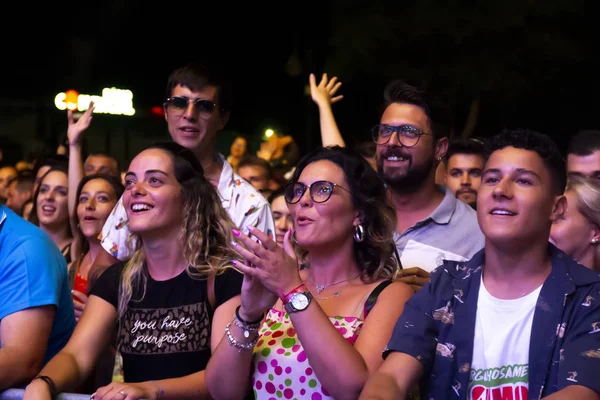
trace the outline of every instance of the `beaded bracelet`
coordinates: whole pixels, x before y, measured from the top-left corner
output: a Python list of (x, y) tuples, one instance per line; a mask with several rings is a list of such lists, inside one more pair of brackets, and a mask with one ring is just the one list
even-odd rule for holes
[(237, 326), (242, 332), (244, 337), (247, 338), (249, 337), (251, 332), (255, 332), (259, 330), (259, 325), (250, 326), (248, 325), (244, 325), (242, 321), (240, 321), (238, 317), (234, 316), (233, 322), (235, 326)]
[(231, 325), (231, 321), (230, 323), (228, 323), (225, 329), (225, 332), (227, 336), (230, 345), (231, 345), (237, 348), (240, 353), (243, 350), (248, 351), (252, 351), (258, 341), (258, 334), (255, 339), (248, 343), (243, 343), (239, 342), (235, 339), (231, 333), (230, 329)]

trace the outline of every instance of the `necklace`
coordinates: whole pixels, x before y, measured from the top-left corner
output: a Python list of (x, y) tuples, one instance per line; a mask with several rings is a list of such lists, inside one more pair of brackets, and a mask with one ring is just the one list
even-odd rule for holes
[[(314, 282), (310, 276), (309, 277), (310, 282), (312, 283), (315, 288), (317, 294), (321, 293), (322, 292), (326, 289), (332, 286), (337, 285), (341, 283), (352, 281), (360, 276), (360, 273), (356, 275), (356, 276), (342, 280), (327, 284), (321, 285), (319, 285)], [(335, 295), (339, 296), (339, 292), (333, 295)]]

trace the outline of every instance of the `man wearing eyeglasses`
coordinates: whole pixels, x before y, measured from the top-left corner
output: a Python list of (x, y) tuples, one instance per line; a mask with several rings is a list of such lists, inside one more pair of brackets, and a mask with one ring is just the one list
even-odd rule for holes
[(401, 280), (419, 290), (429, 279), (429, 273), (445, 260), (466, 261), (485, 245), (483, 236), (479, 228), (475, 211), (463, 202), (458, 200), (450, 189), (435, 184), (435, 171), (448, 149), (448, 137), (452, 128), (452, 120), (444, 106), (425, 92), (401, 81), (392, 81), (384, 91), (383, 112), (379, 124), (372, 129), (373, 139), (377, 145), (377, 168), (390, 190), (390, 199), (397, 212), (397, 229), (394, 240), (404, 268)]
[[(239, 177), (222, 155), (216, 152), (217, 133), (224, 128), (230, 116), (231, 90), (226, 79), (206, 66), (197, 64), (191, 64), (173, 72), (169, 77), (166, 93), (166, 99), (163, 106), (169, 132), (175, 142), (194, 152), (203, 167), (206, 178), (218, 189), (223, 207), (228, 213), (235, 225), (241, 230), (247, 233), (247, 226), (256, 227), (271, 236), (275, 229), (271, 210), (265, 198), (248, 183)], [(126, 260), (132, 255), (127, 242), (130, 235), (127, 225), (127, 216), (120, 200), (103, 227), (101, 243), (106, 252), (99, 253), (94, 264), (98, 266), (108, 266), (119, 260)]]

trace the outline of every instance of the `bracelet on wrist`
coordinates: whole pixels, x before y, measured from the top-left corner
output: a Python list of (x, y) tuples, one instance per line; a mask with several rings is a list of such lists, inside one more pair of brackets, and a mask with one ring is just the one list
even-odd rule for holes
[(305, 291), (305, 285), (306, 284), (302, 283), (290, 291), (286, 294), (281, 293), (283, 292), (278, 293), (279, 297), (285, 305), (288, 301), (289, 303), (290, 298), (294, 293), (303, 292)]
[(226, 325), (225, 331), (229, 344), (234, 347), (238, 349), (239, 352), (243, 351), (241, 350), (248, 351), (252, 351), (258, 341), (258, 334), (251, 342), (247, 343), (243, 343), (236, 340), (231, 333), (230, 329), (231, 325), (231, 322)]
[(56, 386), (54, 382), (50, 377), (43, 375), (37, 375), (32, 382), (39, 379), (45, 382), (49, 388), (52, 400), (53, 399), (58, 395), (58, 392)]
[(264, 317), (264, 313), (261, 314), (260, 318), (254, 321), (247, 321), (242, 318), (241, 319), (240, 312), (241, 306), (237, 306), (236, 310), (235, 311), (235, 317), (243, 324), (247, 326), (258, 326), (262, 321)]

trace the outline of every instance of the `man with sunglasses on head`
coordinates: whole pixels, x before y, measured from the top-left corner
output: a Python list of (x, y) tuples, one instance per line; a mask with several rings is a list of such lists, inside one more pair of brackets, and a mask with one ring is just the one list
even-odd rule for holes
[(402, 81), (393, 81), (385, 88), (383, 110), (380, 123), (371, 130), (376, 145), (377, 168), (390, 190), (390, 199), (397, 212), (397, 230), (395, 234), (395, 243), (404, 268), (401, 279), (417, 290), (429, 281), (429, 273), (445, 260), (464, 261), (469, 259), (484, 246), (484, 239), (478, 225), (475, 210), (457, 199), (451, 190), (435, 184), (435, 171), (448, 149), (448, 137), (452, 129), (452, 120), (449, 113), (442, 104), (427, 93)]
[[(231, 89), (227, 80), (217, 72), (204, 65), (198, 64), (190, 64), (173, 72), (168, 79), (165, 102), (163, 106), (169, 132), (174, 141), (193, 152), (201, 163), (206, 177), (218, 190), (224, 208), (239, 229), (247, 233), (248, 226), (256, 227), (269, 235), (273, 235), (274, 225), (272, 214), (268, 203), (260, 193), (235, 173), (223, 155), (216, 153), (217, 132), (224, 128), (230, 116), (231, 96)], [(95, 266), (102, 267), (111, 265), (119, 260), (127, 260), (132, 254), (127, 242), (130, 235), (127, 223), (127, 216), (120, 200), (103, 227), (101, 243), (106, 252), (101, 252), (95, 260)]]

